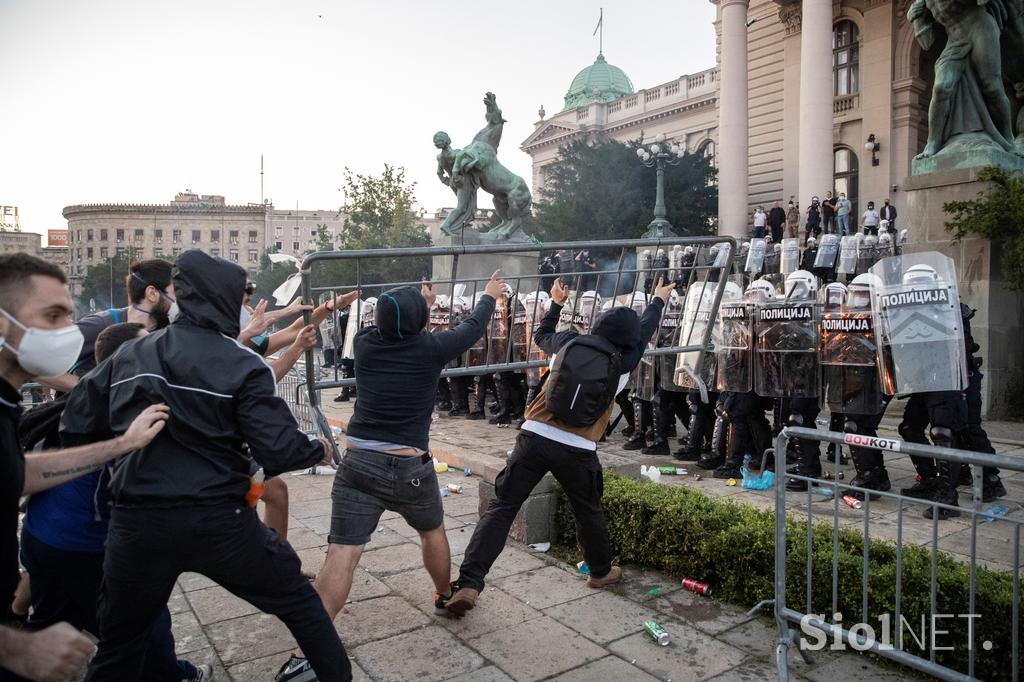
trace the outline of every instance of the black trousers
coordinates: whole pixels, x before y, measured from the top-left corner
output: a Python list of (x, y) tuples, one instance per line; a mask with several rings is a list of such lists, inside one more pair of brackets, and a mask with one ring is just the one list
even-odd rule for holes
[(255, 511), (246, 505), (232, 505), (163, 509), (127, 509), (114, 507), (108, 536), (99, 609), (100, 644), (86, 679), (90, 681), (132, 682), (142, 680), (144, 658), (154, 621), (165, 606), (179, 574), (193, 571), (206, 576), (263, 611), (279, 618), (289, 629), (322, 682), (351, 681), (351, 664), (331, 621), (310, 582), (300, 575), (300, 560), (291, 546), (259, 521)]
[[(52, 547), (23, 530), (21, 538), (21, 560), (30, 577), (32, 610), (27, 629), (37, 631), (63, 621), (94, 635), (99, 633), (97, 618), (97, 603), (103, 575), (103, 553), (73, 552)], [(178, 661), (175, 651), (175, 643), (171, 630), (171, 615), (165, 603), (152, 628), (146, 652), (142, 679), (154, 682), (176, 682), (193, 677), (196, 668), (186, 661)]]
[(577, 538), (592, 575), (599, 578), (607, 575), (611, 567), (611, 549), (601, 500), (603, 492), (602, 468), (595, 452), (571, 447), (526, 431), (521, 431), (506, 465), (495, 480), (495, 497), (477, 524), (461, 565), (458, 586), (483, 590), (485, 577), (503, 549), (514, 519), (522, 505), (546, 473), (551, 472), (566, 493), (575, 514)]
[[(872, 437), (877, 436), (877, 430), (884, 415), (884, 409), (876, 415), (862, 415), (848, 414), (843, 427), (844, 431)], [(856, 469), (860, 473), (876, 468), (884, 468), (884, 462), (883, 451), (856, 446), (850, 446), (850, 450)], [(885, 402), (889, 402), (888, 397)]]
[[(902, 421), (897, 429), (905, 441), (929, 445), (926, 435), (927, 427), (949, 429), (954, 434), (961, 432), (966, 425), (966, 405), (957, 391), (919, 393), (911, 395), (906, 404)], [(912, 455), (911, 459), (918, 473), (923, 479), (932, 478), (939, 474), (939, 468), (935, 459)], [(959, 475), (960, 463), (948, 462), (948, 477), (955, 487)]]

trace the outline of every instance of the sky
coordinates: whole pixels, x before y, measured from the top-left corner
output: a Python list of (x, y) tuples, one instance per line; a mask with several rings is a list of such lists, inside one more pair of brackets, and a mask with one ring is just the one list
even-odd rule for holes
[[(454, 204), (454, 196), (437, 179), (433, 133), (445, 129), (459, 148), (484, 125), (482, 96), (493, 90), (507, 120), (498, 159), (530, 181), (530, 157), (518, 147), (533, 130), (542, 104), (549, 116), (561, 110), (563, 97), (574, 75), (597, 57), (599, 39), (592, 34), (604, 7), (604, 56), (627, 73), (637, 90), (715, 65), (714, 6), (707, 0), (508, 0), (373, 0), (0, 0), (0, 205), (18, 205), (23, 231), (66, 228), (62, 207), (80, 203), (166, 203), (179, 191), (224, 195), (230, 204), (260, 202), (260, 155), (264, 160), (264, 195), (280, 208), (333, 209), (343, 205), (343, 169), (378, 174), (385, 163), (405, 167), (421, 207), (429, 211)], [(480, 206), (490, 206), (489, 196), (481, 191)]]

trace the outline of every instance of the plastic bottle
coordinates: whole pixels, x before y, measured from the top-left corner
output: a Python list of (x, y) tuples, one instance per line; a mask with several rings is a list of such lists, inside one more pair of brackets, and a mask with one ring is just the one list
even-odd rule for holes
[(250, 486), (245, 496), (246, 501), (250, 507), (255, 508), (265, 489), (265, 475), (263, 469), (259, 468), (250, 478)]

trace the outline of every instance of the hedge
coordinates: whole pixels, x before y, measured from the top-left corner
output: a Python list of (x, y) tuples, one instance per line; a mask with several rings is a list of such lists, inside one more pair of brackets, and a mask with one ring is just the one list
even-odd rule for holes
[[(612, 544), (619, 561), (659, 569), (679, 578), (689, 576), (712, 584), (715, 597), (747, 607), (774, 596), (775, 512), (709, 496), (690, 488), (665, 486), (605, 473), (603, 502)], [(1012, 574), (977, 567), (975, 612), (982, 616), (974, 620), (975, 675), (982, 679), (1010, 679), (1012, 651)], [(840, 528), (838, 609), (847, 628), (861, 619), (861, 600), (863, 535), (855, 529)], [(905, 544), (903, 552), (901, 612), (920, 634), (921, 615), (930, 613), (931, 552), (923, 547)], [(869, 623), (879, 632), (879, 614), (895, 614), (895, 542), (871, 539), (869, 558)], [(937, 614), (969, 614), (969, 565), (939, 551), (937, 563)], [(813, 613), (831, 614), (833, 531), (831, 522), (813, 526)], [(787, 604), (798, 611), (806, 607), (806, 522), (787, 518)], [(936, 651), (937, 662), (967, 673), (967, 618), (941, 619), (938, 628), (948, 630), (937, 644), (956, 647), (954, 651)], [(566, 497), (562, 494), (557, 513), (557, 543), (569, 547), (576, 546), (574, 518)], [(904, 630), (904, 649), (927, 658), (927, 650), (919, 653), (910, 635)], [(995, 647), (985, 652), (980, 644), (989, 639)]]

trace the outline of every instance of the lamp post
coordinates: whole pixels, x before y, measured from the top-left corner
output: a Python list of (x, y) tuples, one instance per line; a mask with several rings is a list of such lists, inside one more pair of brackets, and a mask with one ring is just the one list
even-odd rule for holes
[(654, 211), (654, 219), (649, 223), (647, 231), (641, 236), (645, 238), (661, 238), (667, 236), (676, 236), (671, 224), (666, 218), (666, 210), (664, 198), (664, 170), (667, 165), (674, 166), (679, 164), (685, 151), (676, 141), (666, 140), (664, 133), (659, 133), (652, 144), (645, 147), (641, 136), (640, 145), (637, 150), (637, 156), (646, 167), (656, 167), (656, 201)]

